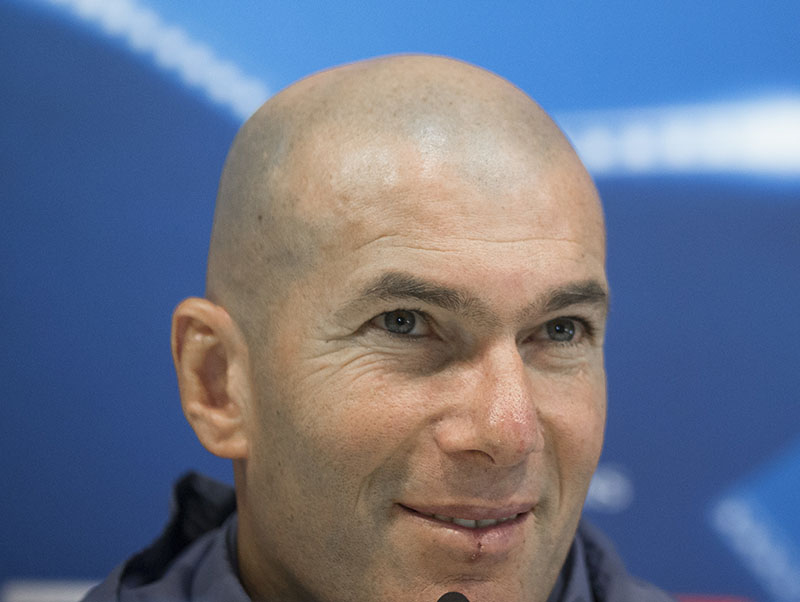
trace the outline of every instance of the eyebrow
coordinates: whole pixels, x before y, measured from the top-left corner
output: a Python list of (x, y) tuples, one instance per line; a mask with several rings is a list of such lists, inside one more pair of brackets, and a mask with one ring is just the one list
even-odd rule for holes
[(359, 296), (359, 300), (379, 299), (383, 300), (396, 299), (413, 299), (458, 313), (468, 313), (476, 310), (480, 313), (489, 313), (487, 308), (476, 298), (456, 289), (433, 283), (403, 272), (388, 272), (366, 286)]
[(587, 280), (582, 282), (572, 283), (562, 287), (555, 288), (545, 295), (543, 306), (545, 312), (550, 313), (575, 305), (589, 305), (598, 306), (605, 311), (608, 311), (609, 297), (607, 289), (599, 282), (595, 280)]
[[(384, 274), (367, 284), (353, 301), (342, 310), (346, 312), (353, 307), (375, 300), (412, 299), (457, 313), (464, 314), (492, 323), (496, 321), (496, 317), (486, 304), (476, 297), (460, 290), (425, 280), (408, 273), (391, 271)], [(522, 313), (526, 314), (541, 311), (550, 313), (576, 305), (586, 305), (599, 306), (603, 311), (607, 311), (609, 296), (605, 286), (598, 281), (589, 279), (553, 288), (529, 305)]]

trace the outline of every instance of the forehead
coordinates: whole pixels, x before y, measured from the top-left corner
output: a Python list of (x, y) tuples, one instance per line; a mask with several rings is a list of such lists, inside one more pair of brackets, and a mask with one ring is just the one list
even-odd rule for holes
[[(316, 233), (316, 269), (311, 271), (334, 304), (356, 295), (366, 283), (388, 272), (412, 273), (427, 280), (469, 291), (509, 315), (545, 289), (586, 281), (604, 282), (604, 236), (602, 215), (594, 185), (572, 155), (540, 157), (497, 140), (484, 140), (479, 153), (474, 148), (450, 150), (441, 140), (349, 139), (345, 143), (307, 145), (295, 159), (291, 186), (296, 210)], [(297, 286), (310, 284), (303, 279)]]
[(357, 248), (384, 237), (397, 236), (421, 240), (428, 237), (506, 242), (538, 239), (571, 241), (580, 245), (604, 262), (605, 238), (602, 211), (595, 187), (571, 149), (538, 153), (510, 139), (491, 135), (454, 140), (434, 127), (421, 128), (417, 137), (398, 139), (389, 135), (330, 135), (313, 137), (294, 151), (288, 181), (295, 212), (321, 234), (320, 250), (341, 254), (349, 246)]

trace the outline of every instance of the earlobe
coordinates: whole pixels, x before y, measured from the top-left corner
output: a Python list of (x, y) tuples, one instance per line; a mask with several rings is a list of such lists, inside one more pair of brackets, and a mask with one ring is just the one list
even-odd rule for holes
[(172, 333), (172, 350), (184, 414), (201, 442), (211, 453), (224, 458), (241, 459), (247, 457), (247, 439), (244, 426), (250, 397), (249, 365), (247, 345), (237, 326), (225, 309), (206, 299), (190, 298), (180, 303), (173, 314)]

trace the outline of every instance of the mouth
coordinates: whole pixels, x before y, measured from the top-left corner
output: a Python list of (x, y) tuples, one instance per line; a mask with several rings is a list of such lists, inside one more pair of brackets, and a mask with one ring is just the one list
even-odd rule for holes
[(464, 562), (473, 567), (479, 562), (485, 567), (504, 562), (512, 555), (523, 549), (530, 529), (529, 519), (536, 509), (535, 504), (521, 504), (515, 503), (494, 507), (454, 504), (441, 504), (429, 505), (422, 503), (396, 503), (395, 507), (404, 521), (402, 531), (410, 535), (431, 554), (444, 553), (449, 562)]
[(520, 522), (529, 514), (531, 508), (490, 509), (480, 508), (471, 509), (467, 507), (460, 509), (455, 508), (449, 511), (445, 509), (427, 509), (411, 507), (403, 504), (399, 504), (401, 508), (420, 517), (445, 525), (450, 525), (473, 531), (478, 531), (484, 529), (488, 530), (502, 525)]
[(497, 519), (472, 519), (456, 517), (451, 517), (439, 514), (428, 514), (421, 512), (418, 513), (441, 522), (450, 523), (469, 529), (474, 529), (492, 527), (502, 523), (516, 519), (519, 515), (518, 513), (513, 515)]

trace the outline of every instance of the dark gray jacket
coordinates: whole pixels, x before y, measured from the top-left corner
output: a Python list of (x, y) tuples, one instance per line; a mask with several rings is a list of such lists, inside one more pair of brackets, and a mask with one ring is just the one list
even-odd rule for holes
[[(147, 548), (116, 568), (107, 579), (88, 593), (83, 602), (251, 602), (237, 577), (235, 549), (236, 525), (235, 496), (230, 487), (191, 472), (179, 480), (173, 492), (173, 509), (171, 519), (161, 536)], [(610, 542), (595, 528), (582, 521), (566, 561), (548, 602), (675, 602), (668, 595), (654, 587), (633, 578), (628, 574)]]

